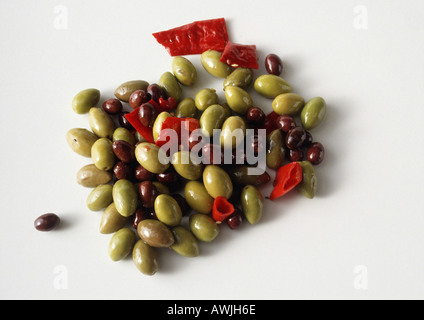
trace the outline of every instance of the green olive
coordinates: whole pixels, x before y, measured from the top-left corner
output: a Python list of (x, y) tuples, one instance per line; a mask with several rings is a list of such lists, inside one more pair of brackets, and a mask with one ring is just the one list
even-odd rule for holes
[(303, 108), (300, 116), (303, 128), (307, 130), (311, 130), (319, 126), (322, 122), (326, 114), (326, 110), (327, 108), (326, 103), (324, 99), (320, 97), (315, 97), (307, 102)]
[(87, 157), (91, 157), (91, 151), (93, 144), (99, 139), (95, 134), (91, 132), (86, 129), (80, 128), (76, 128), (68, 131), (66, 137), (69, 145), (73, 151), (82, 156)]
[(298, 163), (301, 165), (303, 178), (302, 177), (302, 181), (297, 187), (300, 191), (306, 198), (313, 199), (315, 196), (317, 192), (318, 185), (318, 181), (315, 169), (311, 162), (307, 161), (302, 161)]
[(246, 134), (246, 124), (243, 118), (236, 116), (232, 116), (225, 120), (222, 126), (220, 138), (221, 147), (234, 149), (241, 143), (243, 142)]
[(228, 106), (236, 113), (241, 115), (245, 115), (249, 109), (253, 106), (253, 102), (252, 99), (248, 93), (243, 89), (239, 87), (231, 86), (227, 86), (225, 89), (225, 95)]
[(191, 158), (191, 153), (188, 151), (180, 151), (175, 153), (172, 157), (172, 161), (171, 162), (175, 170), (179, 175), (188, 180), (197, 180), (201, 178), (203, 170), (203, 165), (201, 162), (197, 163), (194, 163)]
[(174, 236), (168, 227), (162, 222), (158, 220), (150, 219), (145, 219), (138, 224), (137, 231), (141, 239), (145, 241), (149, 245), (153, 247), (169, 247), (174, 244), (175, 240)]
[(285, 93), (291, 92), (291, 86), (282, 78), (278, 76), (270, 74), (266, 74), (261, 76), (257, 78), (254, 84), (254, 88), (256, 92), (265, 97), (273, 99), (279, 95)]
[(116, 181), (113, 187), (113, 200), (115, 204), (117, 210), (123, 217), (128, 217), (134, 214), (137, 208), (138, 202), (138, 195), (134, 185), (131, 181), (125, 179), (121, 179)]
[(248, 185), (243, 188), (241, 195), (241, 203), (243, 212), (247, 221), (251, 224), (257, 224), (262, 217), (264, 202), (263, 197), (258, 189), (252, 185)]
[(302, 109), (305, 103), (304, 99), (300, 95), (293, 93), (284, 93), (279, 95), (274, 99), (274, 100), (272, 104), (273, 109), (276, 113), (280, 115), (284, 114), (293, 115), (297, 115)]
[(113, 189), (112, 185), (106, 184), (102, 185), (100, 185), (91, 191), (87, 199), (87, 206), (89, 210), (94, 211), (99, 211), (106, 208), (107, 207), (113, 202), (112, 189)]
[(136, 139), (132, 133), (127, 129), (122, 127), (115, 129), (113, 135), (113, 141), (125, 141), (132, 145), (135, 145), (136, 143)]
[(223, 84), (224, 88), (224, 89), (228, 86), (232, 86), (239, 87), (245, 89), (249, 87), (253, 80), (253, 73), (252, 69), (239, 67), (241, 68), (236, 68), (226, 79)]
[(132, 252), (133, 246), (136, 240), (136, 236), (133, 230), (129, 228), (123, 228), (116, 232), (113, 236), (110, 241), (109, 247), (108, 249), (109, 255), (112, 261), (119, 261), (125, 258)]
[(181, 118), (196, 118), (198, 111), (197, 106), (196, 108), (195, 102), (193, 98), (184, 98), (178, 105), (175, 111), (175, 116)]
[(128, 220), (129, 219), (123, 216), (118, 212), (114, 203), (112, 203), (107, 207), (103, 213), (101, 218), (99, 230), (101, 234), (110, 234), (115, 232), (124, 227)]
[(218, 103), (218, 97), (215, 89), (212, 89), (206, 88), (201, 90), (196, 94), (195, 99), (195, 105), (197, 109), (203, 112), (204, 111), (210, 106)]
[(192, 63), (192, 62), (185, 58), (180, 56), (178, 56), (173, 59), (172, 66), (173, 73), (176, 78), (182, 85), (186, 86), (190, 86), (194, 85), (197, 79), (197, 73), (196, 69)]
[(282, 132), (279, 128), (270, 133), (267, 137), (267, 147), (266, 162), (268, 167), (275, 170), (281, 167), (283, 161), (285, 157), (284, 140)]
[(194, 214), (190, 216), (189, 221), (190, 230), (199, 241), (206, 242), (210, 242), (216, 238), (219, 234), (219, 228), (217, 224), (210, 216), (202, 214)]
[(203, 172), (203, 180), (205, 188), (210, 196), (213, 198), (220, 196), (222, 196), (228, 199), (231, 197), (233, 190), (233, 185), (229, 175), (225, 170), (220, 167), (212, 165), (207, 165)]
[(151, 276), (155, 274), (158, 270), (158, 261), (156, 253), (152, 247), (151, 247), (142, 240), (138, 240), (134, 246), (132, 255), (133, 261), (138, 270), (143, 274)]
[(161, 112), (157, 117), (153, 125), (153, 129), (152, 127), (154, 141), (156, 142), (158, 138), (161, 131), (163, 122), (167, 119), (165, 118), (171, 117), (171, 114), (165, 111), (163, 112)]
[(129, 81), (122, 84), (115, 90), (115, 96), (120, 100), (125, 102), (129, 102), (129, 99), (132, 93), (137, 90), (146, 90), (149, 85), (149, 83), (143, 80), (132, 80), (134, 81)]
[(113, 174), (110, 172), (98, 169), (94, 164), (84, 165), (76, 174), (77, 183), (85, 187), (90, 188), (94, 188), (100, 185), (109, 183), (113, 179)]
[(220, 61), (222, 55), (220, 52), (213, 50), (208, 50), (201, 54), (201, 61), (202, 65), (208, 73), (217, 78), (227, 78), (231, 73), (231, 67), (227, 64)]
[(152, 181), (153, 184), (156, 188), (158, 192), (158, 194), (164, 194), (169, 195), (170, 193), (170, 191), (168, 187), (162, 183), (157, 181)]
[(226, 118), (227, 113), (225, 109), (219, 104), (215, 104), (208, 107), (202, 114), (200, 118), (200, 127), (203, 133), (204, 134), (212, 138), (214, 129), (221, 129), (222, 125), (227, 117)]
[(198, 242), (194, 235), (190, 231), (185, 228), (181, 226), (177, 226), (170, 229), (173, 233), (175, 238), (175, 242), (171, 247), (175, 252), (185, 257), (197, 257), (199, 254), (199, 247)]
[(116, 157), (113, 151), (112, 145), (112, 141), (106, 138), (99, 138), (93, 145), (91, 151), (91, 156), (94, 164), (97, 168), (101, 170), (108, 171), (112, 169), (116, 161)]
[(178, 203), (171, 195), (161, 194), (156, 197), (154, 204), (154, 209), (158, 220), (162, 222), (168, 226), (176, 226), (180, 224), (182, 217), (182, 212), (180, 207)]
[(203, 183), (198, 181), (190, 181), (185, 184), (184, 192), (185, 198), (189, 206), (195, 211), (204, 214), (208, 214), (212, 211), (214, 200), (209, 194), (206, 189)]
[(81, 91), (77, 94), (74, 97), (72, 103), (72, 107), (74, 111), (78, 114), (84, 114), (88, 113), (91, 108), (96, 106), (98, 103), (100, 99), (100, 91), (97, 89), (88, 89)]
[(164, 73), (163, 73), (159, 80), (158, 84), (165, 92), (167, 96), (168, 97), (172, 97), (176, 99), (178, 103), (181, 99), (182, 94), (182, 90), (177, 80), (171, 72), (166, 72)]
[(140, 164), (147, 170), (152, 173), (157, 174), (165, 172), (169, 168), (170, 164), (166, 160), (166, 155), (164, 151), (154, 144), (146, 142), (138, 144), (135, 150), (135, 155), (138, 162)]
[(96, 107), (92, 107), (89, 112), (89, 124), (92, 130), (98, 137), (103, 138), (107, 138), (111, 139), (115, 130), (115, 124), (111, 116), (102, 109)]

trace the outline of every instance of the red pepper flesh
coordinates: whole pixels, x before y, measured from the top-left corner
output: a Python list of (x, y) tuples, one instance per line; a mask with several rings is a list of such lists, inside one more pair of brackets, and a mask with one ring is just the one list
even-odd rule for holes
[(225, 20), (223, 17), (218, 19), (214, 19), (198, 21), (185, 25), (168, 30), (155, 33), (152, 34), (158, 42), (163, 45), (171, 56), (176, 56), (196, 54), (200, 54), (209, 49), (222, 52), (224, 50), (229, 38)]
[(216, 222), (222, 222), (233, 214), (235, 210), (234, 206), (224, 197), (220, 196), (214, 199), (214, 201), (212, 214), (213, 218)]
[(176, 99), (172, 97), (170, 97), (166, 100), (161, 97), (160, 99), (159, 97), (159, 104), (162, 110), (159, 112), (166, 111), (168, 112), (173, 110), (177, 107), (178, 103)]
[(139, 132), (141, 136), (149, 142), (154, 144), (153, 132), (152, 127), (147, 127), (143, 125), (140, 121), (138, 116), (139, 108), (139, 107), (135, 109), (130, 113), (126, 114), (125, 117), (127, 119), (137, 132)]
[[(181, 134), (183, 126), (185, 126), (184, 128), (188, 133), (187, 139), (189, 136), (189, 134), (195, 130), (200, 128), (199, 120), (193, 118), (189, 118), (168, 117), (162, 124), (160, 133), (156, 142), (156, 145), (160, 147), (164, 145), (164, 144), (168, 142), (168, 137), (166, 134), (165, 129), (172, 129), (177, 133), (178, 137), (178, 144), (182, 144), (182, 139)], [(188, 145), (188, 140), (187, 143)]]
[(258, 59), (256, 51), (256, 45), (245, 45), (228, 42), (222, 54), (220, 61), (226, 63), (231, 66), (236, 68), (241, 67), (253, 69), (259, 69), (258, 63)]
[(270, 196), (270, 200), (274, 200), (281, 197), (289, 192), (301, 182), (303, 177), (302, 172), (302, 168), (298, 162), (292, 162), (288, 164), (279, 168), (277, 172), (274, 184), (274, 188)]

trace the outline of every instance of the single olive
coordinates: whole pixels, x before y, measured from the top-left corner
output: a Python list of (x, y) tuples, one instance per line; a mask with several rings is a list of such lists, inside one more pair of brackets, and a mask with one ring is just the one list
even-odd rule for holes
[(152, 173), (146, 169), (141, 165), (137, 165), (134, 172), (134, 177), (139, 181), (143, 181), (152, 180), (155, 178), (155, 174)]
[(93, 144), (99, 139), (95, 134), (91, 132), (86, 129), (80, 128), (76, 128), (68, 131), (66, 137), (69, 145), (73, 151), (82, 156), (87, 157), (91, 157), (91, 151)]
[(203, 172), (203, 179), (204, 185), (207, 191), (212, 198), (215, 198), (219, 196), (222, 196), (228, 199), (230, 198), (233, 191), (233, 185), (230, 177), (226, 171), (220, 167), (212, 165), (207, 165)]
[(249, 185), (243, 188), (241, 195), (241, 203), (243, 212), (246, 219), (250, 224), (257, 224), (261, 220), (263, 212), (264, 199), (259, 190), (255, 186)]
[(158, 194), (165, 194), (169, 195), (170, 193), (170, 191), (168, 187), (162, 183), (157, 181), (152, 181), (153, 185), (155, 186), (158, 191)]
[(121, 113), (123, 109), (123, 106), (120, 100), (118, 99), (111, 98), (111, 99), (106, 100), (102, 105), (103, 110), (109, 114), (114, 115)]
[(173, 170), (168, 169), (168, 170), (164, 172), (157, 175), (156, 178), (158, 181), (159, 182), (169, 187), (172, 187), (178, 184), (179, 180), (179, 176), (177, 172)]
[(133, 217), (132, 225), (134, 229), (137, 229), (139, 223), (144, 220), (149, 219), (153, 219), (152, 214), (152, 210), (151, 210), (144, 208), (138, 208), (134, 214)]
[(284, 115), (280, 115), (277, 120), (277, 125), (279, 129), (281, 129), (282, 132), (286, 133), (297, 126), (295, 121), (293, 117), (289, 115), (283, 114)]
[(199, 180), (202, 176), (203, 168), (203, 164), (200, 162), (195, 164), (192, 160), (191, 153), (188, 151), (180, 151), (173, 154), (171, 162), (175, 170), (179, 175), (188, 180)]
[(299, 113), (302, 109), (305, 103), (304, 98), (299, 95), (295, 93), (284, 93), (279, 95), (273, 100), (272, 107), (275, 112), (280, 115), (286, 114), (291, 115), (295, 115)]
[(98, 169), (108, 171), (112, 169), (115, 164), (116, 160), (115, 154), (114, 154), (112, 146), (112, 141), (106, 138), (100, 138), (93, 144), (91, 154), (92, 159), (94, 164)]
[(300, 115), (302, 126), (307, 130), (311, 130), (319, 126), (325, 118), (327, 106), (325, 100), (320, 97), (315, 97), (307, 102), (303, 108)]
[(122, 216), (127, 217), (131, 216), (135, 212), (137, 208), (138, 200), (137, 193), (134, 185), (131, 181), (124, 179), (116, 181), (113, 187), (113, 200), (117, 210)]
[(165, 118), (171, 117), (171, 114), (167, 113), (169, 112), (163, 111), (165, 112), (161, 112), (156, 118), (153, 125), (153, 129), (152, 127), (154, 141), (156, 142), (158, 138), (161, 131), (163, 122), (167, 119)]
[(307, 198), (312, 199), (314, 198), (317, 192), (318, 185), (318, 181), (315, 169), (311, 162), (307, 161), (302, 161), (298, 163), (301, 165), (302, 171), (302, 177), (303, 175), (302, 181), (297, 187), (300, 191), (302, 195), (303, 195)]
[(134, 135), (127, 129), (125, 128), (119, 127), (121, 128), (116, 128), (113, 134), (112, 139), (113, 141), (117, 141), (120, 140), (125, 141), (131, 145), (135, 146), (136, 142)]
[(200, 118), (200, 127), (204, 135), (211, 137), (213, 136), (213, 130), (217, 129), (221, 129), (222, 125), (226, 118), (226, 111), (220, 104), (215, 104), (208, 107), (202, 114)]
[(278, 76), (280, 76), (283, 70), (283, 63), (281, 59), (278, 55), (274, 54), (270, 54), (266, 56), (265, 61), (265, 66), (268, 73), (271, 74)]
[(113, 135), (115, 128), (115, 124), (113, 120), (110, 115), (101, 108), (94, 107), (89, 110), (89, 124), (92, 130), (98, 137), (103, 138), (107, 138), (111, 139)]
[(144, 103), (139, 107), (138, 114), (138, 118), (142, 125), (146, 127), (149, 127), (153, 125), (156, 118), (157, 114), (155, 107), (150, 103), (146, 102), (148, 103)]
[(214, 200), (209, 194), (205, 187), (203, 183), (199, 181), (190, 181), (185, 184), (184, 192), (185, 198), (189, 206), (195, 211), (204, 214), (208, 214), (212, 211)]
[(58, 215), (57, 215), (53, 213), (49, 213), (39, 216), (34, 222), (34, 226), (38, 231), (47, 232), (51, 231), (57, 228), (60, 224), (61, 220)]
[(192, 118), (196, 118), (198, 111), (197, 106), (196, 108), (195, 102), (193, 98), (186, 98), (182, 100), (181, 100), (177, 107), (175, 111), (175, 116), (181, 118), (188, 118), (186, 117)]
[(201, 90), (196, 94), (195, 99), (195, 104), (196, 108), (202, 112), (204, 111), (210, 106), (218, 103), (218, 96), (215, 89), (207, 88)]
[(125, 163), (132, 163), (135, 159), (135, 147), (129, 143), (125, 141), (121, 140), (117, 140), (112, 143), (112, 149), (114, 153), (118, 159)]
[(199, 247), (198, 242), (194, 235), (190, 231), (185, 228), (181, 226), (174, 226), (171, 230), (174, 235), (175, 239), (174, 243), (171, 247), (175, 252), (185, 257), (197, 257), (199, 254)]
[(109, 183), (112, 180), (113, 176), (110, 172), (98, 169), (94, 164), (84, 165), (77, 173), (76, 176), (77, 183), (85, 187), (90, 188), (94, 188), (100, 185)]
[(134, 81), (129, 81), (122, 84), (115, 90), (115, 96), (120, 100), (125, 102), (129, 102), (130, 97), (133, 92), (137, 90), (146, 90), (149, 85), (149, 83), (145, 81), (141, 80), (132, 80)]
[(156, 198), (159, 194), (159, 192), (156, 187), (152, 181), (142, 181), (139, 185), (138, 190), (142, 206), (148, 209), (153, 207), (154, 206), (154, 202)]
[(275, 170), (281, 167), (285, 157), (284, 138), (281, 129), (276, 129), (270, 133), (267, 137), (267, 149), (266, 162), (268, 167)]
[(243, 89), (245, 89), (249, 87), (253, 81), (253, 73), (252, 69), (239, 67), (241, 68), (236, 68), (225, 80), (223, 85), (224, 89), (228, 86), (234, 86), (239, 87)]
[(118, 115), (118, 119), (120, 126), (129, 130), (133, 131), (135, 130), (131, 123), (130, 123), (126, 117), (126, 115), (130, 112), (123, 111)]
[(152, 173), (157, 174), (165, 172), (169, 167), (170, 165), (166, 158), (166, 155), (164, 151), (154, 144), (145, 142), (146, 143), (139, 143), (135, 150), (135, 155), (137, 160), (139, 164)]
[(117, 179), (123, 179), (132, 180), (133, 176), (133, 168), (132, 164), (121, 162), (123, 161), (118, 161), (114, 166), (112, 171)]
[(236, 229), (240, 227), (242, 225), (243, 221), (243, 214), (241, 210), (239, 208), (235, 207), (235, 211), (234, 212), (231, 216), (226, 219), (227, 225), (232, 229)]
[(104, 185), (97, 186), (96, 188), (91, 191), (87, 199), (87, 206), (89, 210), (94, 211), (98, 211), (102, 210), (106, 208), (113, 202), (113, 198), (112, 193), (113, 186), (108, 184), (104, 184)]
[(163, 222), (156, 220), (151, 219), (147, 219), (142, 221), (138, 224), (137, 231), (141, 239), (145, 241), (149, 245), (153, 247), (169, 247), (174, 244), (175, 240), (173, 233), (170, 230)]
[(246, 124), (243, 118), (236, 116), (232, 116), (228, 118), (223, 122), (220, 138), (221, 148), (228, 148), (232, 149), (236, 148), (239, 144), (243, 142), (246, 134)]
[(178, 203), (172, 196), (164, 194), (160, 194), (162, 195), (157, 196), (154, 203), (154, 210), (159, 221), (163, 222), (166, 226), (176, 226), (180, 224), (182, 217), (182, 212), (180, 207)]
[(254, 84), (254, 88), (257, 93), (268, 98), (275, 99), (279, 94), (287, 93), (291, 91), (291, 86), (282, 78), (278, 76), (270, 74), (266, 74), (268, 75), (263, 75), (257, 78)]
[(158, 270), (158, 261), (156, 253), (152, 247), (151, 247), (142, 240), (138, 240), (134, 246), (132, 255), (133, 261), (138, 270), (145, 275), (153, 276)]
[(75, 95), (72, 101), (72, 107), (74, 111), (78, 114), (84, 114), (88, 113), (91, 108), (96, 106), (100, 100), (100, 91), (97, 89), (90, 88), (92, 89), (87, 89), (79, 92), (79, 93)]
[(288, 132), (286, 136), (285, 141), (287, 148), (292, 149), (298, 149), (302, 147), (306, 139), (306, 134), (305, 130), (301, 127), (295, 127)]
[(236, 113), (241, 115), (245, 115), (250, 108), (253, 107), (253, 102), (251, 96), (243, 89), (238, 87), (232, 86), (227, 86), (225, 89), (225, 95), (226, 101), (229, 107)]
[(232, 71), (231, 67), (227, 64), (220, 61), (222, 55), (220, 52), (213, 50), (207, 50), (201, 54), (201, 61), (202, 65), (208, 73), (217, 78), (226, 78), (230, 75)]
[(117, 210), (115, 204), (111, 203), (105, 210), (103, 213), (101, 218), (99, 230), (101, 234), (110, 234), (115, 232), (124, 227), (128, 219), (120, 214)]
[(129, 228), (123, 228), (116, 232), (111, 239), (108, 250), (109, 255), (112, 261), (119, 261), (124, 259), (132, 252), (133, 246), (136, 240), (136, 236), (133, 230)]
[(312, 164), (317, 165), (321, 163), (324, 160), (325, 150), (322, 144), (318, 142), (314, 142), (308, 147), (307, 151), (306, 160), (310, 161)]
[(290, 162), (301, 161), (302, 161), (304, 157), (304, 153), (302, 149), (290, 149), (288, 153), (288, 158)]
[(202, 214), (194, 214), (190, 216), (189, 221), (190, 230), (193, 234), (199, 241), (206, 242), (210, 242), (214, 240), (219, 234), (219, 228), (217, 224), (210, 216)]
[(248, 109), (246, 116), (247, 123), (256, 127), (260, 127), (261, 126), (265, 123), (266, 117), (265, 113), (264, 112), (261, 108), (257, 107), (252, 107)]
[(177, 80), (174, 75), (170, 72), (166, 72), (164, 73), (163, 73), (159, 80), (158, 84), (164, 91), (167, 97), (171, 97), (175, 98), (178, 103), (181, 99), (182, 95), (182, 90)]
[(129, 99), (129, 104), (132, 109), (135, 109), (139, 107), (143, 104), (149, 102), (151, 99), (151, 95), (144, 90), (135, 90), (131, 95)]
[(173, 59), (172, 66), (173, 73), (178, 82), (185, 86), (192, 86), (196, 83), (197, 77), (197, 71), (192, 62), (187, 59), (187, 58), (179, 56), (178, 56)]

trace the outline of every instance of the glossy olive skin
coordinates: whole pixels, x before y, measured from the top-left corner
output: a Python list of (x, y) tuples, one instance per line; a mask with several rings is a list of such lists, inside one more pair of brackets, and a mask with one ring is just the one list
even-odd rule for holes
[(194, 214), (190, 216), (189, 221), (190, 230), (193, 234), (199, 241), (206, 242), (210, 242), (214, 240), (219, 234), (219, 228), (217, 224), (210, 216), (202, 214)]
[(90, 188), (94, 188), (100, 185), (109, 183), (112, 180), (113, 176), (110, 172), (98, 169), (94, 164), (84, 165), (77, 173), (76, 176), (77, 183), (85, 187)]
[(304, 106), (305, 102), (303, 98), (299, 95), (295, 93), (284, 93), (279, 95), (278, 95), (274, 100), (272, 104), (273, 109), (277, 114), (281, 115), (285, 114), (290, 115), (295, 115), (299, 113), (302, 109)]
[(223, 85), (224, 89), (228, 86), (234, 86), (239, 87), (243, 89), (247, 89), (251, 84), (253, 81), (253, 73), (252, 69), (247, 68), (243, 68), (239, 67), (241, 68), (236, 68), (225, 80)]
[(228, 148), (232, 149), (236, 148), (239, 144), (243, 142), (246, 134), (246, 129), (247, 127), (244, 119), (238, 116), (232, 116), (228, 118), (223, 122), (220, 138), (221, 148)]
[(319, 165), (324, 160), (325, 150), (324, 146), (320, 143), (318, 142), (314, 142), (308, 147), (307, 151), (306, 160), (310, 161), (311, 163), (315, 165)]
[(196, 118), (198, 111), (197, 107), (196, 107), (194, 99), (189, 97), (182, 100), (180, 102), (177, 107), (175, 111), (175, 116), (181, 118), (188, 118), (186, 117), (192, 118)]
[(243, 212), (246, 219), (250, 224), (257, 224), (261, 220), (263, 212), (264, 199), (259, 190), (255, 186), (249, 185), (243, 188), (241, 195), (241, 203)]
[(307, 130), (311, 130), (319, 126), (325, 118), (327, 107), (326, 103), (324, 99), (320, 97), (315, 97), (307, 102), (303, 108), (300, 115), (302, 126)]
[(152, 181), (144, 181), (140, 183), (138, 187), (140, 200), (143, 207), (149, 209), (153, 207), (156, 198), (159, 194), (159, 192), (156, 187)]
[(283, 146), (284, 144), (284, 138), (282, 133), (280, 129), (276, 129), (270, 133), (267, 137), (267, 147), (266, 162), (268, 167), (275, 170), (279, 168), (282, 164), (285, 157), (285, 150)]
[(164, 91), (167, 97), (171, 97), (175, 98), (178, 103), (181, 99), (182, 95), (182, 90), (177, 80), (171, 72), (167, 72), (163, 73), (159, 80), (158, 84)]
[(199, 247), (198, 242), (194, 235), (190, 231), (185, 228), (181, 226), (176, 226), (171, 229), (172, 233), (174, 234), (175, 240), (174, 244), (171, 247), (175, 252), (185, 257), (195, 257), (199, 256)]
[(305, 130), (301, 127), (296, 127), (292, 129), (286, 134), (285, 142), (287, 147), (288, 148), (292, 150), (299, 149), (303, 146), (304, 142), (305, 144), (306, 136), (307, 136)]
[(206, 189), (202, 182), (198, 181), (190, 181), (185, 184), (184, 192), (185, 198), (189, 206), (195, 211), (204, 214), (208, 214), (212, 211), (214, 200), (209, 194)]
[(34, 222), (34, 226), (38, 231), (47, 232), (51, 231), (55, 229), (60, 225), (61, 219), (56, 214), (52, 213), (46, 213), (48, 214), (44, 214), (37, 218)]
[(159, 157), (165, 156), (161, 151), (159, 147), (153, 144), (145, 142), (146, 143), (139, 143), (135, 150), (135, 155), (138, 162), (141, 165), (150, 172), (156, 174), (163, 173), (168, 169), (170, 165), (169, 163), (165, 164), (161, 164)]
[(203, 164), (201, 163), (196, 164), (192, 162), (189, 151), (181, 151), (174, 153), (171, 162), (175, 170), (179, 175), (188, 180), (199, 180), (202, 176), (203, 168)]
[(129, 228), (123, 228), (116, 232), (111, 239), (109, 245), (108, 252), (110, 257), (112, 261), (118, 261), (122, 260), (128, 256), (132, 252), (133, 246), (136, 240), (136, 236), (133, 230)]
[(145, 241), (149, 245), (153, 247), (158, 247), (160, 248), (165, 247), (169, 247), (174, 244), (175, 240), (174, 235), (166, 225), (160, 221), (151, 219), (147, 219), (142, 221), (138, 224), (137, 231), (141, 239)]
[(307, 161), (302, 161), (298, 163), (301, 165), (303, 178), (302, 177), (302, 181), (297, 187), (301, 194), (307, 198), (312, 199), (315, 197), (318, 189), (318, 180), (315, 169), (311, 162)]
[(247, 123), (254, 126), (258, 127), (262, 126), (265, 122), (266, 118), (266, 116), (264, 112), (261, 108), (257, 107), (252, 107), (248, 109), (246, 116)]
[(91, 132), (86, 129), (80, 128), (76, 128), (68, 131), (66, 136), (68, 144), (74, 152), (82, 156), (87, 157), (91, 157), (91, 151), (93, 144), (99, 139), (95, 134)]
[(135, 90), (131, 95), (129, 99), (129, 104), (132, 109), (135, 109), (139, 107), (143, 104), (149, 102), (151, 99), (151, 95), (144, 90)]
[(178, 203), (172, 196), (164, 194), (160, 194), (162, 195), (157, 196), (154, 204), (154, 209), (158, 220), (162, 222), (168, 226), (176, 226), (180, 224), (182, 217), (182, 211)]
[(91, 156), (94, 164), (98, 169), (102, 170), (107, 171), (111, 170), (114, 166), (116, 161), (116, 157), (113, 151), (112, 145), (112, 141), (106, 138), (101, 138), (95, 142), (92, 147)]
[(112, 194), (114, 203), (118, 212), (124, 217), (128, 217), (135, 213), (137, 208), (138, 200), (137, 193), (135, 187), (131, 181), (125, 179), (121, 179), (116, 181), (113, 187)]
[(213, 129), (221, 129), (222, 126), (226, 118), (226, 111), (220, 104), (215, 104), (208, 107), (202, 114), (200, 118), (200, 127), (204, 135), (211, 137), (213, 136)]
[(99, 230), (101, 234), (110, 234), (115, 232), (119, 230), (124, 227), (128, 219), (127, 218), (123, 216), (118, 212), (114, 203), (112, 203), (107, 207), (103, 213), (101, 218)]
[(249, 174), (249, 166), (242, 165), (240, 166), (234, 166), (228, 169), (228, 173), (234, 183), (240, 185), (250, 185), (259, 186), (270, 182), (271, 178), (269, 174), (266, 171), (261, 174)]
[(92, 190), (87, 198), (87, 206), (89, 210), (94, 211), (99, 211), (106, 208), (107, 207), (113, 202), (112, 189), (113, 189), (112, 185), (106, 184), (98, 186), (96, 188)]
[(268, 73), (271, 74), (278, 76), (280, 76), (283, 70), (283, 63), (280, 57), (275, 54), (270, 54), (266, 56), (265, 61), (265, 66)]
[(155, 142), (156, 142), (158, 138), (161, 131), (162, 125), (166, 118), (171, 117), (171, 114), (167, 112), (163, 111), (165, 112), (162, 112), (157, 116), (153, 125), (153, 137)]
[(118, 99), (111, 98), (111, 99), (106, 100), (102, 105), (103, 110), (109, 114), (113, 115), (121, 113), (123, 109), (123, 106), (120, 100)]
[(143, 80), (132, 80), (121, 84), (115, 91), (114, 95), (120, 100), (125, 102), (129, 102), (130, 97), (133, 92), (137, 90), (142, 90), (146, 91), (146, 90), (149, 85), (149, 83)]
[(263, 96), (271, 99), (275, 99), (279, 94), (287, 93), (291, 91), (291, 87), (289, 83), (288, 83), (282, 78), (278, 76), (270, 74), (266, 74), (268, 75), (263, 75), (257, 78), (254, 84), (254, 88), (256, 92)]
[(203, 172), (203, 181), (205, 188), (210, 196), (213, 198), (220, 196), (222, 196), (228, 199), (231, 197), (233, 190), (233, 185), (230, 177), (226, 171), (221, 168), (217, 166), (211, 165), (207, 165)]
[(213, 50), (208, 50), (201, 54), (201, 61), (202, 65), (208, 73), (217, 78), (227, 78), (231, 73), (231, 67), (227, 64), (220, 61), (220, 59), (222, 55), (220, 52)]
[(158, 266), (158, 261), (156, 253), (152, 247), (151, 247), (142, 240), (138, 240), (134, 246), (132, 255), (133, 261), (138, 270), (145, 275), (153, 276), (158, 270), (159, 264)]
[(89, 124), (93, 132), (100, 138), (107, 138), (111, 139), (115, 130), (115, 124), (111, 116), (107, 112), (102, 109), (96, 107), (92, 107), (89, 112)]
[(179, 56), (178, 56), (173, 59), (172, 63), (172, 67), (173, 73), (176, 78), (179, 82), (180, 83), (185, 86), (192, 86), (196, 83), (197, 79), (197, 71), (192, 62), (187, 59), (187, 58)]
[(243, 89), (238, 87), (232, 86), (227, 86), (225, 89), (225, 95), (226, 101), (229, 107), (236, 113), (241, 115), (245, 115), (249, 109), (249, 108), (253, 107), (253, 102), (251, 96)]
[(96, 106), (100, 100), (100, 92), (98, 89), (90, 88), (92, 89), (88, 89), (81, 91), (75, 95), (72, 101), (72, 107), (74, 111), (78, 114), (83, 114), (88, 113), (91, 108)]
[(112, 137), (112, 141), (118, 141), (120, 140), (125, 141), (131, 145), (135, 146), (136, 141), (134, 136), (128, 129), (120, 127), (121, 128), (116, 128), (114, 132)]
[(196, 94), (195, 99), (195, 104), (196, 108), (202, 112), (204, 111), (210, 106), (218, 103), (218, 97), (215, 89), (206, 88), (201, 90)]

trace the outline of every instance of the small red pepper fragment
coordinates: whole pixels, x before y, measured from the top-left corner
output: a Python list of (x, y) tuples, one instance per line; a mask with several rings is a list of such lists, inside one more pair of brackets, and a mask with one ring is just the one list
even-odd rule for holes
[(279, 168), (277, 172), (274, 184), (274, 188), (270, 196), (270, 200), (274, 200), (284, 195), (290, 191), (301, 182), (303, 177), (302, 172), (302, 168), (298, 162), (292, 162), (288, 164)]
[(265, 124), (259, 129), (266, 129), (266, 132), (267, 136), (273, 131), (277, 129), (279, 129), (278, 124), (278, 119), (280, 115), (273, 111), (269, 114), (266, 117)]
[(222, 54), (220, 61), (226, 63), (231, 66), (236, 68), (241, 67), (253, 69), (257, 69), (259, 68), (258, 64), (258, 60), (256, 50), (256, 45), (245, 45), (228, 42)]
[(233, 214), (235, 210), (234, 206), (224, 197), (220, 196), (214, 199), (214, 201), (212, 214), (213, 218), (216, 222), (222, 222)]
[(229, 38), (225, 18), (220, 18), (218, 19), (214, 19), (198, 21), (168, 30), (155, 33), (152, 34), (158, 42), (163, 45), (171, 56), (176, 56), (196, 54), (200, 54), (209, 49), (222, 52), (227, 44)]
[(159, 97), (159, 104), (161, 108), (161, 113), (162, 111), (166, 111), (168, 112), (173, 110), (177, 107), (178, 103), (176, 99), (174, 97), (170, 97), (166, 100), (161, 97), (160, 99)]
[(137, 132), (139, 132), (141, 136), (149, 142), (154, 144), (154, 141), (152, 127), (147, 127), (142, 124), (139, 119), (138, 115), (139, 107), (135, 109), (130, 113), (126, 114), (125, 117), (127, 119)]
[[(174, 130), (177, 134), (178, 138), (178, 144), (182, 143), (182, 128), (188, 133), (187, 140), (190, 134), (195, 130), (200, 128), (199, 120), (192, 118), (188, 118), (168, 117), (162, 124), (160, 133), (156, 142), (156, 145), (160, 147), (167, 143), (169, 138), (165, 129), (170, 129)], [(188, 140), (187, 144), (188, 146)]]

